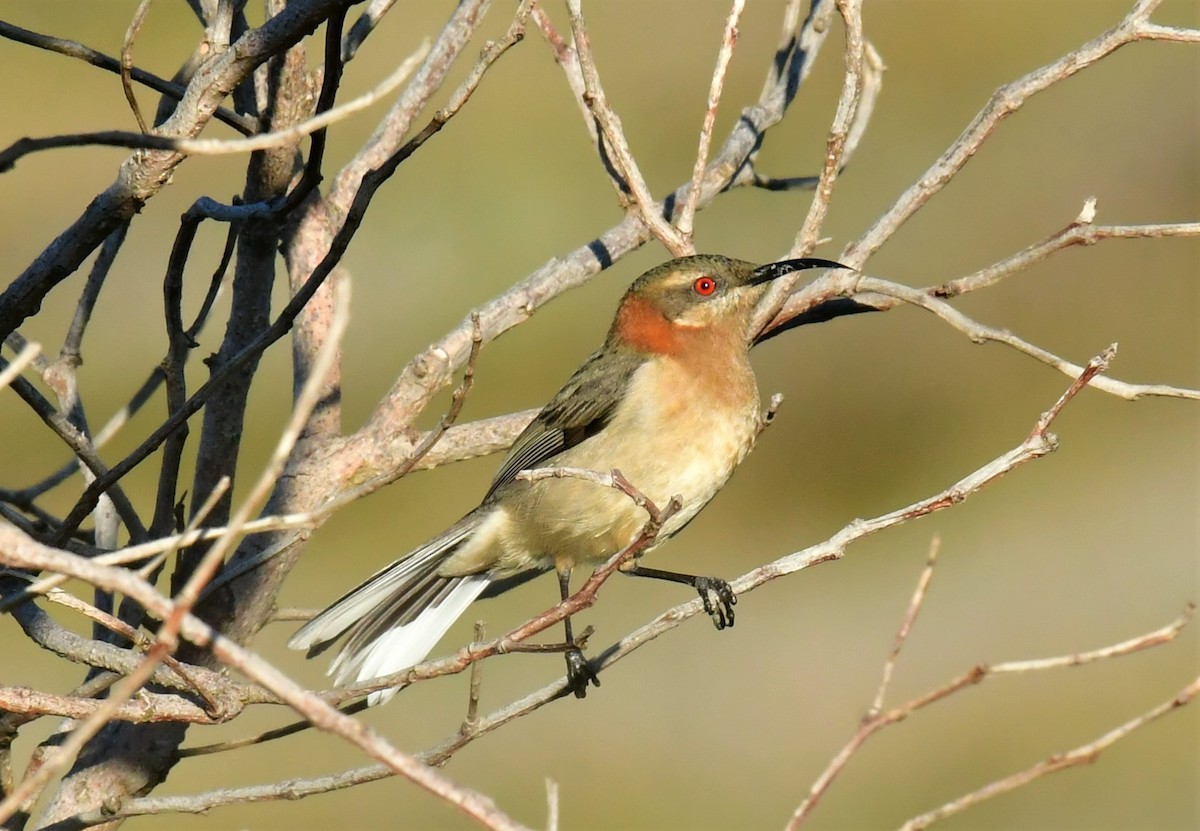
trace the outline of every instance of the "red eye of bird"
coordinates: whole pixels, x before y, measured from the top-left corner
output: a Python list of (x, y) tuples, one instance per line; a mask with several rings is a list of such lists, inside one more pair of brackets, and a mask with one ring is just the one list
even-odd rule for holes
[(703, 296), (708, 296), (714, 293), (716, 289), (716, 281), (710, 277), (702, 276), (694, 282), (693, 287), (695, 292)]

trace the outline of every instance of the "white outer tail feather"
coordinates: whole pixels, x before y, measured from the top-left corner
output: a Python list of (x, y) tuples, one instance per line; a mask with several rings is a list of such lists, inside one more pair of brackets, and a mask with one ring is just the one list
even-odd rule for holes
[[(353, 661), (343, 663), (340, 656), (328, 670), (339, 686), (350, 681), (361, 682), (389, 675), (416, 664), (425, 658), (452, 625), (487, 586), (490, 581), (486, 575), (475, 575), (464, 578), (439, 604), (425, 608), (414, 621), (389, 630), (356, 655)], [(389, 702), (399, 690), (394, 688), (369, 693), (368, 704), (372, 706)]]

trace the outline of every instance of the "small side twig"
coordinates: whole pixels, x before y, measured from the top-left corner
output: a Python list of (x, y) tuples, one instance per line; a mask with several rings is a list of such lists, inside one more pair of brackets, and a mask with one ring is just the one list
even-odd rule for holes
[(0, 389), (4, 389), (11, 384), (13, 380), (20, 376), (22, 371), (36, 360), (42, 352), (40, 343), (28, 342), (20, 350), (11, 362), (0, 358)]
[(547, 777), (545, 781), (548, 808), (547, 815), (547, 831), (558, 831), (560, 810), (559, 805), (559, 786), (556, 780)]
[(1188, 704), (1200, 694), (1200, 676), (1168, 700), (1100, 736), (1093, 741), (1064, 752), (1055, 754), (1032, 766), (951, 801), (934, 810), (911, 819), (901, 826), (901, 831), (920, 831), (935, 822), (949, 817), (993, 797), (1012, 791), (1048, 774), (1069, 768), (1094, 762), (1102, 752), (1147, 724)]
[(683, 239), (692, 245), (694, 217), (698, 206), (701, 188), (708, 162), (717, 109), (721, 99), (726, 75), (738, 37), (738, 23), (745, 5), (745, 0), (734, 0), (727, 16), (717, 60), (710, 83), (692, 175), (686, 198), (674, 224)]
[(142, 134), (148, 134), (149, 130), (142, 114), (132, 87), (132, 71), (133, 67), (132, 52), (134, 42), (143, 24), (150, 7), (152, 0), (141, 0), (128, 27), (123, 40), (120, 65), (120, 77), (124, 94)]
[[(470, 676), (467, 712), (460, 729), (463, 734), (468, 735), (474, 732), (478, 725), (478, 711), (482, 680), (482, 672), (483, 662), (477, 662), (472, 665)], [(475, 622), (473, 643), (482, 643), (487, 635), (484, 621), (479, 620)]]
[(906, 222), (955, 176), (1005, 120), (1020, 110), (1029, 99), (1102, 60), (1126, 44), (1144, 40), (1165, 40), (1193, 42), (1200, 38), (1200, 31), (1153, 25), (1148, 19), (1163, 0), (1137, 0), (1133, 7), (1117, 25), (1050, 63), (1040, 67), (1011, 82), (999, 87), (959, 136), (922, 176), (899, 197), (858, 240), (845, 247), (838, 260), (856, 268), (860, 267)]
[(689, 241), (663, 216), (662, 206), (654, 200), (629, 147), (620, 120), (607, 101), (590, 46), (590, 42), (583, 16), (580, 0), (568, 0), (568, 8), (576, 51), (585, 86), (585, 101), (602, 137), (601, 149), (615, 166), (617, 175), (612, 182), (624, 206), (631, 207), (648, 230), (676, 257), (695, 253)]
[(1078, 216), (1061, 230), (1009, 257), (971, 274), (952, 280), (928, 290), (933, 296), (947, 299), (991, 286), (1060, 250), (1077, 245), (1089, 246), (1108, 239), (1156, 239), (1174, 237), (1200, 237), (1200, 222), (1164, 223), (1141, 225), (1105, 225), (1095, 224), (1097, 205), (1095, 197), (1088, 197)]
[(843, 21), (846, 35), (845, 61), (846, 69), (842, 92), (828, 138), (824, 163), (809, 211), (791, 249), (791, 256), (808, 256), (814, 249), (832, 197), (834, 183), (841, 168), (846, 144), (854, 124), (864, 85), (865, 44), (862, 19), (862, 0), (836, 0), (837, 9)]
[(0, 152), (0, 172), (5, 172), (23, 157), (31, 153), (57, 148), (101, 145), (137, 149), (167, 150), (194, 156), (212, 156), (244, 153), (285, 146), (369, 107), (403, 83), (425, 56), (429, 47), (426, 42), (387, 78), (373, 89), (354, 99), (282, 130), (254, 135), (239, 139), (190, 139), (114, 130), (20, 139)]
[[(1013, 667), (1013, 671), (1027, 671), (1076, 666), (1096, 660), (1118, 657), (1166, 643), (1174, 639), (1192, 618), (1194, 607), (1189, 606), (1176, 621), (1160, 629), (1117, 644), (1090, 652), (1058, 657), (990, 666), (983, 664), (976, 665), (948, 682), (902, 704), (884, 711), (874, 705), (846, 745), (836, 754), (814, 782), (805, 798), (793, 814), (787, 826), (788, 831), (795, 831), (810, 815), (834, 781), (861, 747), (877, 732), (907, 719), (917, 711), (997, 674), (999, 667)], [(940, 809), (948, 811), (947, 816), (973, 803), (1013, 788), (1060, 768), (1054, 764), (1034, 775), (1021, 779), (1011, 777), (982, 790), (996, 789), (985, 796), (979, 796), (980, 792), (961, 798)], [(933, 812), (916, 819), (929, 822), (942, 817)], [(922, 581), (929, 570), (927, 565)], [(912, 828), (925, 827), (918, 824)]]
[(888, 687), (899, 655), (908, 637), (925, 598), (941, 546), (941, 536), (935, 533), (931, 542), (926, 564), (921, 574), (909, 605), (895, 638), (893, 646), (884, 664), (881, 681), (866, 718), (873, 718), (881, 711)]
[[(0, 36), (21, 43), (76, 59), (118, 75), (122, 73), (122, 62), (110, 56), (76, 41), (45, 35), (16, 26), (0, 20)], [(182, 99), (186, 91), (186, 87), (135, 67), (130, 67), (129, 74), (131, 80), (178, 101)], [(258, 128), (254, 119), (235, 112), (225, 107), (218, 107), (214, 112), (215, 117), (244, 135), (254, 135)]]
[[(930, 311), (946, 323), (966, 335), (975, 343), (996, 342), (1010, 347), (1073, 378), (1079, 377), (1084, 368), (1027, 341), (1009, 331), (984, 325), (962, 313), (945, 301), (932, 296), (927, 292), (876, 278), (863, 276), (858, 280), (861, 290), (895, 298)], [(1160, 384), (1136, 384), (1105, 376), (1093, 377), (1092, 383), (1097, 389), (1127, 400), (1134, 400), (1147, 396), (1162, 396), (1200, 400), (1200, 390), (1189, 389)]]

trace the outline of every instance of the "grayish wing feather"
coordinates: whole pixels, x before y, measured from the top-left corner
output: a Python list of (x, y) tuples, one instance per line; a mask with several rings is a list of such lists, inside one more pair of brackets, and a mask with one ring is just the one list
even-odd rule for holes
[(316, 655), (348, 629), (380, 609), (393, 607), (392, 597), (405, 595), (412, 584), (418, 584), (436, 569), (445, 558), (475, 530), (479, 521), (478, 512), (472, 512), (440, 535), (385, 567), (346, 594), (302, 627), (288, 642), (289, 648), (309, 650), (309, 656)]
[(601, 431), (610, 421), (634, 373), (643, 362), (643, 358), (635, 352), (617, 348), (601, 349), (591, 356), (517, 438), (496, 475), (485, 498), (485, 502), (502, 486), (511, 482), (519, 471), (543, 466), (559, 454)]

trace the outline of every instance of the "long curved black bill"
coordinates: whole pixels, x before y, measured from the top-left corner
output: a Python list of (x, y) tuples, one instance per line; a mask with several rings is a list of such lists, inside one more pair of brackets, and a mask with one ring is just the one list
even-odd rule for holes
[(758, 284), (770, 281), (794, 272), (808, 269), (827, 268), (849, 269), (850, 267), (835, 261), (819, 258), (799, 258), (770, 263), (759, 267), (752, 273), (750, 284)]
[[(758, 335), (752, 342), (756, 345), (785, 332), (800, 326), (824, 322), (839, 317), (873, 311), (878, 311), (874, 307), (863, 305), (850, 298), (838, 297), (827, 301), (795, 317), (766, 333)], [(751, 279), (753, 283), (763, 283), (796, 271), (821, 268), (851, 268), (839, 262), (818, 258), (801, 258), (770, 263), (755, 269)]]

